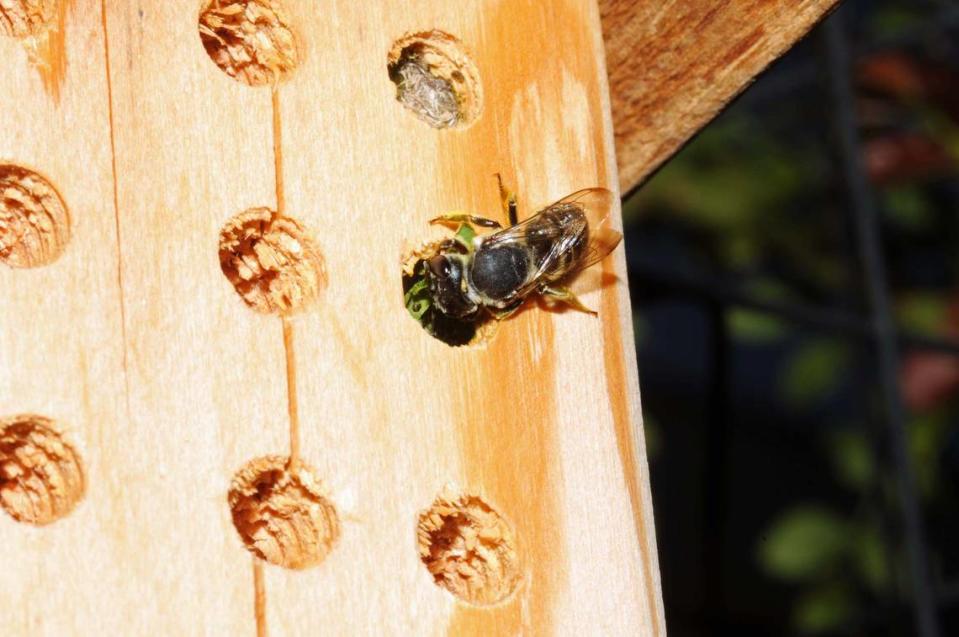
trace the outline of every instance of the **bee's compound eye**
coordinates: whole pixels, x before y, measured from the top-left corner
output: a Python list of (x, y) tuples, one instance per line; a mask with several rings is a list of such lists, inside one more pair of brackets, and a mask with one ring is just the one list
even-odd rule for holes
[(433, 256), (429, 261), (429, 266), (431, 274), (435, 277), (449, 278), (451, 274), (451, 265), (449, 259), (442, 255)]

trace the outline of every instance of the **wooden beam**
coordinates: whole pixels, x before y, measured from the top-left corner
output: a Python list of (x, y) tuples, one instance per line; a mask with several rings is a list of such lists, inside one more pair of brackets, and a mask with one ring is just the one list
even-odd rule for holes
[[(379, 2), (278, 0), (218, 0), (201, 14), (198, 2), (20, 1), (25, 16), (0, 44), (7, 89), (0, 98), (0, 161), (33, 168), (49, 185), (1, 166), (0, 251), (14, 244), (19, 261), (0, 262), (0, 501), (10, 515), (0, 514), (0, 634), (66, 634), (665, 634), (624, 257), (621, 248), (589, 277), (584, 300), (600, 317), (533, 306), (501, 325), (483, 346), (455, 349), (431, 337), (407, 314), (401, 284), (401, 256), (442, 233), (427, 220), (452, 208), (501, 215), (495, 172), (516, 189), (522, 216), (580, 187), (617, 187), (598, 9), (594, 2)], [(404, 105), (434, 110), (417, 118), (398, 101), (396, 81), (413, 90)]]
[(712, 119), (761, 72), (797, 42), (837, 4), (839, 0), (736, 0), (729, 2), (674, 0), (641, 3), (634, 0), (600, 0), (606, 50), (621, 192), (629, 192)]

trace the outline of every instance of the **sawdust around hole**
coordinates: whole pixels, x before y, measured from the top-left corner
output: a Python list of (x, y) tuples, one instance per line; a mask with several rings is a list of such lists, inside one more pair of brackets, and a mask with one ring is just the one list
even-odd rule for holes
[(339, 518), (335, 507), (325, 494), (320, 481), (311, 467), (301, 462), (290, 468), (288, 456), (267, 456), (252, 460), (235, 474), (228, 495), (233, 523), (245, 547), (259, 558), (281, 567), (298, 570), (309, 568), (320, 564), (332, 550), (340, 534)]
[(38, 526), (49, 524), (68, 515), (85, 495), (85, 480), (81, 460), (74, 448), (64, 440), (51, 419), (39, 415), (25, 414), (0, 420), (0, 506), (17, 521)]
[(274, 86), (290, 77), (301, 59), (296, 38), (282, 4), (277, 0), (211, 0), (200, 13), (198, 29), (205, 50), (214, 63), (229, 76), (250, 86)]
[(482, 606), (504, 602), (516, 589), (520, 581), (521, 573), (513, 528), (503, 517), (480, 497), (472, 495), (442, 495), (435, 500), (430, 508), (420, 514), (417, 529), (417, 544), (419, 556), (436, 583), (463, 601)]

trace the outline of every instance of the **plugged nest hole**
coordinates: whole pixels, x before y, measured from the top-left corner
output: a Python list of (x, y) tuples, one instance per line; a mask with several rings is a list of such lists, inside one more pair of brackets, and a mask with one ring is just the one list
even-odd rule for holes
[(436, 584), (444, 588), (461, 600), (480, 606), (496, 604), (505, 600), (516, 590), (521, 578), (521, 573), (512, 526), (494, 509), (481, 498), (473, 495), (439, 496), (429, 509), (420, 514), (417, 531), (417, 542), (420, 559), (433, 577)]
[(396, 98), (405, 107), (431, 126), (440, 129), (470, 125), (481, 114), (483, 98), (480, 77), (477, 69), (462, 43), (452, 35), (436, 30), (426, 32), (408, 34), (396, 41), (388, 54), (388, 71), (390, 79), (396, 86)]
[(270, 208), (254, 208), (235, 215), (222, 228), (219, 237), (219, 258), (222, 271), (246, 304), (258, 312), (288, 315), (303, 309), (316, 299), (326, 283), (323, 257), (309, 234), (299, 222), (288, 216), (279, 216)]
[(295, 467), (289, 467), (289, 458), (280, 456), (268, 456), (252, 460), (235, 474), (228, 495), (233, 523), (246, 548), (259, 558), (276, 565), (291, 569), (303, 569), (319, 565), (332, 549), (340, 534), (339, 518), (334, 506), (323, 492), (320, 481), (310, 467), (300, 461)]
[(19, 415), (0, 420), (0, 506), (17, 521), (38, 526), (49, 524), (68, 515), (82, 498), (86, 489), (81, 461), (77, 453), (62, 437), (51, 419), (35, 415)]
[(70, 237), (70, 218), (63, 200), (50, 182), (34, 171), (12, 164), (0, 164), (0, 262), (15, 268), (30, 268), (50, 264), (61, 255)]
[(211, 0), (200, 13), (198, 27), (201, 40), (208, 55), (219, 68), (232, 78), (251, 86), (273, 86), (285, 80), (292, 74), (299, 62), (297, 42), (282, 4), (276, 0)]
[(21, 38), (39, 34), (51, 25), (57, 12), (57, 0), (0, 0), (0, 33), (9, 36)]

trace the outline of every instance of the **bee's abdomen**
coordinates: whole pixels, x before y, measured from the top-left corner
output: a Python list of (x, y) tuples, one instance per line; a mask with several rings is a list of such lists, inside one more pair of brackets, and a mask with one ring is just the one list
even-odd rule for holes
[(482, 295), (494, 301), (508, 300), (527, 280), (530, 268), (530, 262), (526, 250), (519, 246), (507, 245), (478, 250), (474, 256), (470, 273), (470, 280), (475, 290)]

